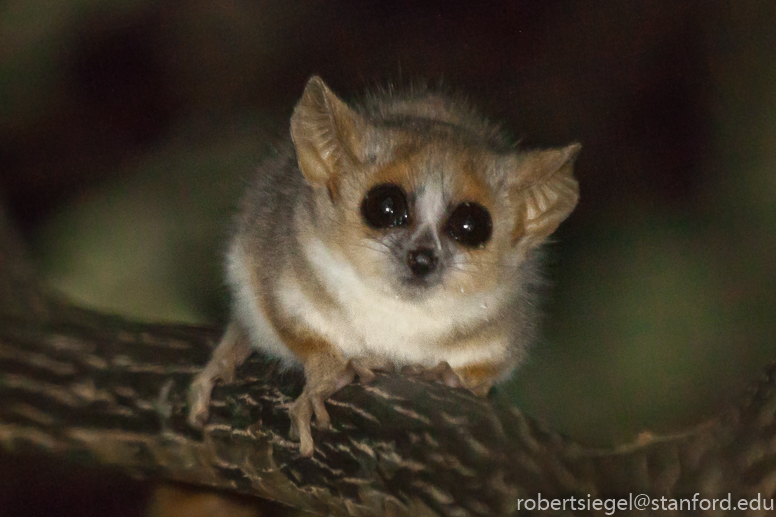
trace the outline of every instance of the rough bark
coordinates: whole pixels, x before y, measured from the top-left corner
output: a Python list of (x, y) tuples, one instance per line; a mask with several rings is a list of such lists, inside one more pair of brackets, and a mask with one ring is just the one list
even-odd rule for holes
[[(0, 216), (0, 446), (15, 454), (42, 453), (63, 460), (112, 466), (140, 476), (181, 481), (261, 496), (324, 515), (438, 515), (461, 516), (526, 514), (520, 499), (580, 498), (621, 497), (633, 504), (637, 495), (691, 498), (696, 492), (706, 498), (773, 498), (776, 487), (776, 366), (770, 367), (757, 387), (743, 397), (739, 405), (707, 423), (678, 436), (645, 437), (640, 443), (612, 450), (591, 449), (563, 437), (511, 407), (498, 406), (459, 391), (394, 375), (380, 375), (372, 384), (347, 386), (328, 403), (335, 429), (314, 432), (317, 450), (313, 459), (300, 458), (297, 444), (289, 440), (287, 407), (300, 390), (302, 379), (255, 355), (240, 369), (236, 382), (215, 388), (211, 420), (202, 433), (186, 426), (185, 390), (192, 376), (204, 365), (219, 335), (218, 329), (140, 324), (79, 309), (46, 294), (38, 285), (6, 217)], [(665, 511), (639, 511), (633, 506), (617, 515), (667, 515)], [(604, 511), (572, 511), (568, 510), (543, 515), (604, 515)], [(765, 515), (769, 512), (752, 510), (735, 515)], [(675, 514), (706, 515), (698, 510)]]

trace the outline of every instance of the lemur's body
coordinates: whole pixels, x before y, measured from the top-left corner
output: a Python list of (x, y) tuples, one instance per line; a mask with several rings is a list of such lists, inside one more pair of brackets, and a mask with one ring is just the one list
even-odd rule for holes
[(290, 122), (294, 150), (263, 163), (256, 180), (241, 203), (239, 222), (228, 253), (227, 278), (233, 294), (232, 322), (208, 367), (199, 375), (190, 392), (192, 422), (205, 420), (212, 382), (230, 372), (253, 349), (260, 349), (288, 365), (305, 369), (306, 387), (291, 409), (293, 432), (300, 437), (302, 454), (313, 454), (310, 424), (313, 413), (323, 426), (329, 422), (323, 401), (354, 378), (355, 373), (368, 378), (371, 370), (407, 366), (436, 373), (447, 384), (462, 385), (483, 396), (494, 383), (507, 377), (522, 360), (536, 333), (536, 309), (531, 296), (538, 279), (535, 251), (574, 208), (579, 194), (571, 169), (580, 145), (537, 151), (516, 151), (497, 131), (463, 103), (429, 93), (404, 96), (383, 95), (353, 110), (341, 101), (316, 76), (310, 80)]

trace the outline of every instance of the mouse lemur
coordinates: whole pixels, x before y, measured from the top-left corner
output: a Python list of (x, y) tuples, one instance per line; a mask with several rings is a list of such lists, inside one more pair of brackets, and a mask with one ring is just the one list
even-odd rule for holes
[(216, 379), (228, 379), (252, 350), (258, 349), (286, 366), (303, 369), (306, 381), (303, 393), (291, 406), (292, 436), (300, 439), (302, 455), (312, 455), (311, 419), (324, 428), (330, 421), (323, 401), (358, 376), (366, 382), (375, 371), (402, 367), (484, 395), (519, 366), (536, 335), (537, 312), (532, 294), (539, 279), (537, 249), (571, 212), (578, 201), (578, 186), (572, 171), (580, 144), (545, 150), (520, 150), (462, 100), (427, 91), (379, 93), (358, 104), (346, 105), (317, 77), (311, 77), (294, 111), (290, 123), (291, 147), (261, 164), (255, 179), (242, 201), (226, 264), (226, 274), (233, 301), (231, 322), (210, 361), (189, 389), (191, 424), (202, 425), (207, 418), (211, 389)]

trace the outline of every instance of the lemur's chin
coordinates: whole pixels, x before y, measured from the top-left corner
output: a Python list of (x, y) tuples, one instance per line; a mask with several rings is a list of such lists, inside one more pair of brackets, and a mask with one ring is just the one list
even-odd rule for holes
[(420, 277), (409, 275), (399, 279), (396, 290), (400, 297), (409, 300), (420, 300), (432, 296), (439, 291), (442, 285), (442, 279), (441, 275), (435, 275), (431, 277)]

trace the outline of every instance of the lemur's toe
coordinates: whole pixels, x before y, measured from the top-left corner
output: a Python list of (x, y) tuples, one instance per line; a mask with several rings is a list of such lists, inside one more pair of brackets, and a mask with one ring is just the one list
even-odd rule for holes
[(291, 422), (291, 427), (290, 434), (292, 438), (300, 440), (300, 453), (302, 456), (311, 457), (314, 451), (314, 447), (311, 432), (311, 421), (313, 413), (313, 408), (309, 397), (304, 392), (292, 405), (289, 411)]
[(204, 377), (197, 377), (190, 387), (187, 394), (187, 398), (189, 409), (188, 417), (187, 419), (190, 426), (197, 428), (202, 428), (206, 423), (209, 416), (209, 406), (213, 384), (212, 380), (203, 376)]
[(360, 382), (367, 384), (373, 381), (375, 377), (374, 371), (393, 372), (395, 369), (393, 362), (384, 359), (364, 358), (354, 358), (349, 361), (348, 366), (358, 375)]
[(461, 379), (446, 361), (442, 361), (436, 365), (430, 368), (419, 364), (414, 364), (405, 366), (401, 369), (402, 374), (419, 378), (425, 381), (435, 381), (452, 388), (457, 388), (465, 386)]

